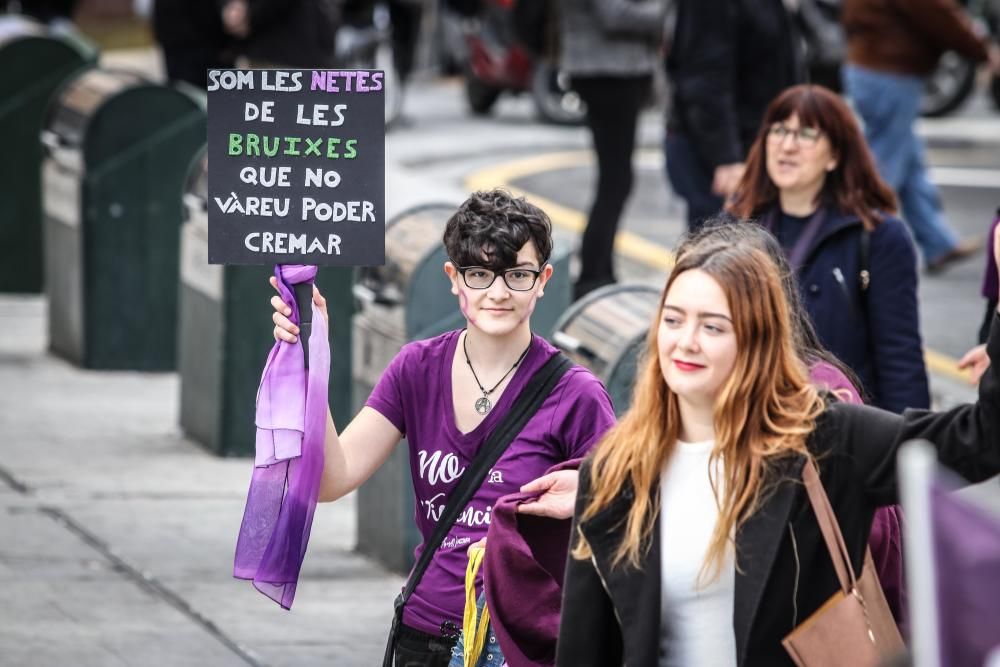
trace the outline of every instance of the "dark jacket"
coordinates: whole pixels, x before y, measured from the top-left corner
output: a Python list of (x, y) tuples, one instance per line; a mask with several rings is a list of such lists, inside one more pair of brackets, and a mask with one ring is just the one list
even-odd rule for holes
[(988, 39), (977, 35), (959, 2), (955, 0), (845, 0), (841, 20), (848, 38), (848, 62), (877, 71), (922, 76), (932, 73), (943, 51), (953, 50), (974, 61), (985, 61), (988, 56), (987, 47)]
[(335, 44), (335, 35), (341, 21), (339, 5), (335, 0), (249, 0), (250, 32), (242, 52), (256, 64), (301, 68), (321, 68), (334, 66)]
[[(855, 570), (860, 572), (875, 507), (898, 502), (895, 460), (898, 448), (907, 440), (923, 438), (933, 443), (942, 462), (973, 482), (986, 479), (1000, 471), (1000, 317), (995, 317), (988, 350), (993, 363), (980, 383), (979, 402), (940, 413), (912, 410), (900, 416), (867, 406), (833, 403), (819, 419), (807, 446), (818, 459), (821, 478), (841, 528)], [(736, 551), (739, 567), (736, 573), (733, 625), (739, 665), (792, 665), (780, 640), (830, 598), (840, 586), (801, 481), (802, 458), (792, 457), (777, 465), (768, 481), (775, 489), (736, 534)], [(659, 520), (654, 520), (653, 538), (639, 568), (611, 565), (612, 554), (622, 538), (623, 520), (635, 493), (626, 486), (616, 500), (589, 521), (574, 524), (574, 534), (583, 533), (595, 554), (592, 560), (569, 559), (565, 581), (557, 663), (561, 666), (603, 666), (656, 667), (658, 659), (661, 615)], [(577, 518), (590, 495), (589, 460), (581, 469), (577, 506)]]
[(667, 129), (689, 137), (707, 168), (743, 161), (747, 151), (758, 131), (767, 106), (778, 93), (801, 80), (801, 64), (792, 20), (781, 0), (680, 0), (677, 4), (676, 28), (667, 59), (667, 71), (673, 94)]
[(805, 306), (823, 345), (853, 370), (860, 377), (871, 404), (899, 414), (908, 407), (929, 408), (930, 402), (927, 374), (923, 354), (918, 308), (918, 281), (916, 252), (908, 230), (899, 219), (888, 215), (870, 234), (869, 257), (870, 285), (865, 295), (861, 290), (862, 248), (862, 223), (859, 217), (828, 209), (822, 229), (811, 245), (803, 266), (798, 269), (797, 275)]

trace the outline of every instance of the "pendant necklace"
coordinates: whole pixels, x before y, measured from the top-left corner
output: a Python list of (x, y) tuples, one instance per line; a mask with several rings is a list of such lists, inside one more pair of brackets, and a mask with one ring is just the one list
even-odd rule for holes
[(467, 336), (463, 336), (463, 349), (466, 361), (480, 390), (482, 393), (482, 397), (478, 398), (475, 403), (475, 410), (478, 414), (486, 416), (491, 410), (493, 405), (489, 397), (499, 386), (518, 366), (524, 359), (531, 347), (531, 341), (511, 367), (491, 389), (485, 389), (479, 380), (470, 360), (467, 349)]

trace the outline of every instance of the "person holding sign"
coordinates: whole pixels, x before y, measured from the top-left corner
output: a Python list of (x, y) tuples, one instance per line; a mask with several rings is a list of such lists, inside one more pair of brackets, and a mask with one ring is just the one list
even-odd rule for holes
[[(418, 561), (397, 611), (400, 621), (393, 653), (397, 665), (447, 666), (463, 618), (467, 549), (485, 538), (493, 507), (501, 496), (520, 491), (540, 494), (537, 500), (519, 505), (519, 512), (565, 521), (572, 515), (577, 476), (575, 469), (543, 474), (552, 466), (583, 457), (616, 419), (607, 392), (596, 377), (582, 367), (572, 365), (554, 347), (531, 331), (530, 317), (554, 269), (548, 261), (552, 247), (551, 224), (545, 213), (525, 200), (500, 190), (473, 193), (445, 225), (444, 242), (450, 260), (442, 267), (467, 323), (466, 328), (405, 345), (386, 369), (362, 410), (341, 432), (328, 418), (325, 463), (318, 500), (331, 502), (360, 487), (386, 459), (405, 435), (409, 448), (418, 527), (424, 543), (416, 549)], [(276, 295), (272, 300), (275, 339), (296, 342), (298, 329), (289, 319), (291, 307)], [(313, 300), (326, 317), (325, 299), (316, 289)]]

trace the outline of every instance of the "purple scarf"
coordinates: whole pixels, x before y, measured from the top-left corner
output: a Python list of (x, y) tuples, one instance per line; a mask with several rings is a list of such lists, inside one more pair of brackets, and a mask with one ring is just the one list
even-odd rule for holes
[[(555, 652), (558, 633), (564, 570), (570, 542), (571, 520), (561, 520), (518, 513), (517, 508), (521, 503), (536, 499), (539, 494), (514, 493), (501, 497), (494, 506), (487, 536), (487, 546), (483, 563), (484, 587), (492, 626), (509, 667), (535, 667), (555, 664)], [(551, 467), (546, 474), (559, 470), (578, 469), (582, 459), (574, 459)]]
[[(312, 331), (308, 341), (309, 361), (307, 372), (301, 345), (278, 341), (269, 354), (258, 391), (256, 414), (256, 459), (234, 561), (234, 577), (251, 580), (256, 588), (286, 609), (290, 609), (307, 546), (324, 464), (324, 445), (328, 406), (328, 387), (330, 354), (326, 319), (313, 306)], [(318, 267), (298, 265), (279, 265), (274, 268), (281, 297), (292, 309), (291, 321), (299, 324), (300, 316), (291, 285), (314, 281)]]

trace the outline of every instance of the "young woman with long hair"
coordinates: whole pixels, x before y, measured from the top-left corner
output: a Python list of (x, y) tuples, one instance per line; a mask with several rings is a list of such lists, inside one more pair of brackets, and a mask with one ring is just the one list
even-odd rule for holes
[(736, 218), (758, 221), (774, 234), (785, 249), (799, 281), (807, 311), (824, 346), (856, 372), (873, 404), (898, 413), (909, 407), (927, 408), (930, 400), (919, 325), (917, 259), (914, 245), (904, 224), (896, 216), (895, 196), (878, 174), (863, 135), (851, 111), (838, 95), (820, 86), (801, 85), (787, 89), (770, 104), (750, 152), (743, 177), (727, 208)]
[[(405, 435), (410, 454), (417, 526), (424, 541), (429, 539), (448, 500), (481, 447), (509, 411), (531, 376), (559, 351), (531, 330), (531, 315), (554, 269), (548, 262), (552, 246), (549, 216), (533, 205), (502, 190), (473, 193), (446, 223), (443, 241), (450, 258), (442, 270), (467, 322), (465, 328), (406, 344), (385, 370), (360, 413), (340, 432), (328, 416), (325, 461), (319, 501), (334, 501), (359, 487), (375, 472)], [(407, 667), (446, 667), (463, 618), (468, 547), (486, 537), (493, 506), (501, 496), (520, 491), (539, 494), (537, 500), (520, 505), (519, 512), (566, 520), (571, 516), (578, 472), (571, 469), (544, 475), (551, 466), (582, 457), (616, 419), (606, 390), (590, 372), (579, 366), (569, 369), (502, 454), (441, 545), (419, 545), (415, 557), (425, 548), (435, 549), (433, 560), (405, 607), (394, 662)], [(299, 330), (287, 317), (291, 309), (278, 295), (272, 298), (275, 338), (294, 343)], [(316, 290), (314, 300), (326, 317), (324, 299)]]
[[(901, 416), (869, 407), (833, 401), (813, 386), (795, 348), (790, 314), (776, 266), (761, 249), (743, 244), (691, 250), (679, 257), (664, 289), (661, 308), (652, 324), (629, 412), (607, 433), (581, 469), (574, 527), (575, 546), (566, 571), (557, 665), (792, 665), (780, 641), (839, 589), (837, 575), (802, 485), (802, 465), (813, 460), (837, 517), (853, 565), (859, 573), (875, 508), (897, 502), (895, 454), (903, 442), (922, 437), (935, 445), (940, 460), (974, 482), (1000, 472), (1000, 377), (992, 367), (981, 384), (979, 402), (940, 413), (912, 410)], [(1000, 360), (1000, 324), (995, 317), (989, 351), (994, 361)]]
[[(682, 255), (689, 251), (704, 252), (742, 244), (763, 250), (774, 263), (782, 282), (783, 292), (787, 301), (793, 341), (799, 358), (807, 366), (810, 382), (815, 386), (844, 402), (862, 404), (861, 382), (851, 369), (824, 348), (801, 301), (797, 280), (777, 239), (765, 229), (754, 223), (736, 224), (722, 217), (706, 220), (704, 226), (695, 233), (685, 235), (676, 248), (677, 255)], [(903, 580), (902, 525), (900, 508), (896, 504), (876, 509), (868, 542), (880, 583), (894, 617), (901, 628), (905, 627), (905, 584)]]

